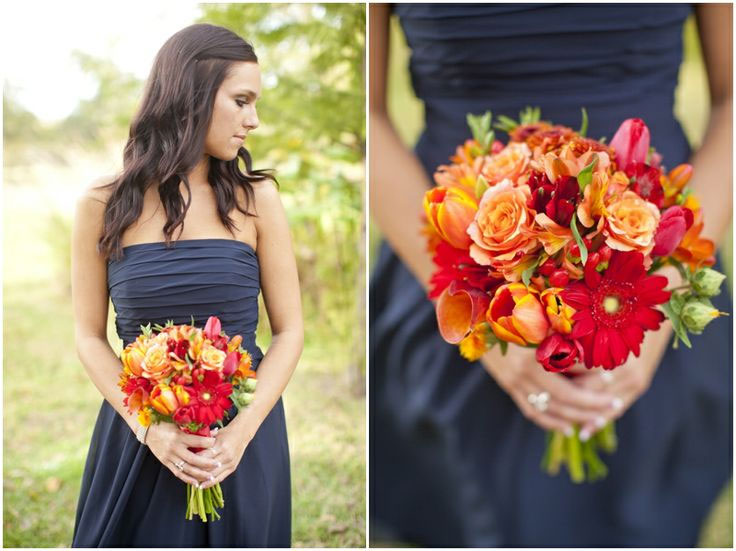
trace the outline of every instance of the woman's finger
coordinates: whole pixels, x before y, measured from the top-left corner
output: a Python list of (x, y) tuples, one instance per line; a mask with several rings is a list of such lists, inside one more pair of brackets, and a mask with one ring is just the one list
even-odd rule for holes
[(177, 466), (173, 461), (168, 461), (167, 466), (174, 476), (186, 483), (196, 486), (199, 485), (200, 481), (183, 471), (185, 470), (180, 470)]
[(202, 455), (191, 452), (185, 447), (183, 446), (176, 450), (177, 455), (188, 464), (208, 472), (208, 473), (217, 467), (217, 461), (214, 459), (206, 457)]
[(540, 410), (533, 405), (528, 400), (528, 395), (519, 389), (513, 389), (510, 394), (525, 417), (542, 428), (548, 430), (565, 432), (570, 430), (569, 424), (565, 421)]
[(559, 374), (539, 371), (535, 376), (533, 382), (539, 385), (540, 389), (545, 390), (555, 397), (559, 401), (569, 406), (582, 410), (588, 410), (600, 414), (608, 410), (613, 402), (614, 396), (608, 392), (594, 391), (575, 384)]
[(208, 449), (215, 445), (216, 441), (215, 437), (204, 437), (183, 432), (181, 432), (180, 435), (179, 440), (185, 444), (189, 447), (194, 448), (203, 448)]
[(202, 488), (208, 488), (214, 486), (219, 483), (220, 483), (235, 470), (230, 468), (229, 468), (223, 470), (218, 475), (213, 478), (215, 479), (205, 482), (202, 486)]
[(203, 482), (210, 479), (212, 472), (213, 471), (201, 469), (189, 463), (185, 459), (181, 458), (177, 462), (183, 463), (183, 467), (182, 471), (187, 474), (187, 475), (196, 479), (200, 482)]

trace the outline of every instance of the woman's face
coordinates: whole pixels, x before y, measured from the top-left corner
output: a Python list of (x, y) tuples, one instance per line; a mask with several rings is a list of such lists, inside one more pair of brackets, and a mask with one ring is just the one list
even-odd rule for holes
[(256, 110), (256, 101), (260, 97), (261, 87), (261, 78), (259, 66), (254, 62), (236, 62), (231, 65), (229, 73), (223, 81), (216, 94), (212, 117), (205, 141), (205, 153), (213, 157), (223, 160), (231, 160), (235, 158), (239, 149), (248, 133), (258, 127), (259, 122)]

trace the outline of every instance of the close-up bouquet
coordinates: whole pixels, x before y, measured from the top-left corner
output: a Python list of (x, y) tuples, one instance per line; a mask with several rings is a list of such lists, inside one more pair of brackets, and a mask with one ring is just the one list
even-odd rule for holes
[[(230, 338), (221, 330), (221, 323), (217, 317), (211, 316), (203, 329), (195, 327), (193, 319), (191, 325), (175, 325), (170, 321), (164, 326), (141, 326), (142, 333), (120, 353), (123, 367), (118, 384), (125, 395), (124, 404), (131, 414), (137, 413), (140, 424), (147, 427), (152, 423), (171, 422), (187, 433), (207, 437), (211, 436), (211, 425), (216, 423), (221, 427), (233, 403), (239, 410), (251, 403), (256, 385), (256, 373), (252, 369), (251, 355), (241, 347), (242, 336), (238, 335)], [(221, 518), (216, 509), (225, 506), (220, 483), (204, 489), (187, 484), (187, 503), (186, 518), (190, 520), (197, 515), (203, 522)]]
[[(449, 165), (439, 166), (434, 176), (437, 186), (426, 192), (424, 199), (429, 247), (436, 268), (430, 282), (429, 298), (435, 299), (439, 332), (448, 343), (457, 344), (463, 357), (474, 362), (496, 344), (505, 353), (508, 343), (534, 348), (541, 369), (564, 374), (578, 364), (610, 371), (624, 364), (631, 354), (639, 356), (645, 332), (659, 329), (666, 316), (673, 323), (674, 345), (692, 346), (687, 333), (700, 334), (709, 322), (722, 314), (710, 302), (726, 276), (714, 270), (714, 243), (700, 236), (704, 219), (697, 199), (687, 187), (693, 168), (685, 163), (666, 171), (661, 157), (651, 145), (648, 127), (641, 119), (625, 120), (610, 141), (586, 138), (588, 119), (584, 109), (580, 131), (541, 120), (539, 108), (526, 108), (518, 122), (501, 115), (493, 126), (490, 111), (481, 116), (467, 115), (473, 138), (459, 146)], [(602, 478), (607, 471), (597, 451), (613, 452), (617, 446), (613, 423), (609, 423), (589, 440), (581, 441), (577, 426), (572, 435), (549, 431), (543, 467), (552, 475), (564, 464), (575, 482)], [(682, 279), (675, 283), (657, 272), (665, 266), (675, 266)], [(509, 134), (507, 145), (495, 139), (494, 127)]]

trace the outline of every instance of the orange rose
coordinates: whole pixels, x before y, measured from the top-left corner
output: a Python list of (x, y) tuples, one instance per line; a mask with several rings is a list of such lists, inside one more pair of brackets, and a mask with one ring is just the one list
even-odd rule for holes
[(201, 357), (200, 356), (201, 365), (204, 369), (222, 371), (226, 357), (226, 353), (209, 344), (205, 344), (202, 350)]
[(530, 197), (530, 188), (525, 185), (516, 187), (510, 180), (505, 180), (500, 183), (487, 189), (482, 198), (473, 222), (469, 226), (467, 231), (473, 242), (469, 250), (470, 256), (481, 265), (503, 266), (504, 270), (513, 269), (513, 264), (538, 248), (539, 244), (533, 233), (534, 213), (528, 208), (527, 203)]
[(474, 196), (460, 188), (435, 187), (426, 192), (424, 199), (424, 207), (428, 220), (437, 233), (452, 246), (459, 249), (467, 249), (472, 241), (467, 232), (468, 227), (472, 221), (478, 208), (477, 202)]
[(168, 349), (165, 340), (163, 344), (155, 341), (148, 349), (141, 365), (142, 369), (142, 376), (149, 379), (160, 380), (166, 377), (172, 369), (168, 356)]
[(495, 155), (487, 156), (481, 170), (483, 176), (491, 186), (505, 179), (515, 181), (524, 171), (528, 165), (532, 153), (526, 144), (513, 142), (508, 144), (505, 148)]
[(494, 333), (499, 339), (521, 345), (538, 344), (546, 337), (549, 328), (549, 324), (535, 289), (526, 287), (523, 283), (513, 283), (503, 285), (497, 289), (486, 314), (487, 319)]
[(545, 308), (546, 314), (553, 329), (560, 333), (567, 334), (571, 333), (573, 323), (572, 317), (577, 311), (562, 301), (561, 292), (564, 290), (560, 288), (548, 288), (541, 293), (541, 300)]
[(135, 342), (128, 345), (121, 353), (121, 359), (125, 372), (137, 376), (141, 376), (142, 372), (142, 363), (145, 357), (147, 348), (145, 336), (139, 335)]
[(620, 197), (613, 200), (607, 207), (608, 213), (606, 220), (606, 225), (602, 233), (607, 236), (606, 244), (613, 249), (623, 251), (629, 251), (636, 250), (641, 252), (646, 256), (650, 253), (654, 245), (654, 237), (660, 218), (659, 209), (653, 204), (643, 199), (632, 191), (626, 191)]

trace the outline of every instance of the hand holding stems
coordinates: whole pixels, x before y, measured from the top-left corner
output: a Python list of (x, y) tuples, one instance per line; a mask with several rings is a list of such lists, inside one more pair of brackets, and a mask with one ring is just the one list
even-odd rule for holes
[[(212, 472), (216, 467), (217, 462), (213, 459), (204, 455), (192, 453), (188, 448), (202, 448), (209, 449), (215, 445), (215, 438), (198, 436), (186, 433), (173, 424), (164, 422), (153, 424), (149, 427), (146, 439), (146, 443), (151, 451), (177, 478), (191, 485), (198, 486), (212, 477)], [(176, 465), (183, 465), (182, 470)]]
[[(567, 435), (572, 435), (574, 427), (595, 426), (602, 428), (611, 417), (617, 404), (616, 395), (602, 388), (591, 388), (587, 386), (576, 384), (563, 375), (544, 371), (535, 358), (535, 349), (512, 346), (508, 350), (506, 355), (501, 354), (499, 347), (494, 347), (481, 358), (483, 366), (516, 403), (523, 415), (543, 429), (562, 432)], [(548, 393), (547, 407), (543, 410), (536, 407), (531, 403), (529, 397), (544, 392)]]
[[(248, 445), (252, 439), (252, 435), (248, 430), (244, 430), (243, 426), (247, 420), (247, 410), (241, 410), (233, 421), (223, 428), (214, 430), (215, 444), (210, 448), (200, 451), (198, 455), (214, 460), (216, 465), (211, 472), (212, 478), (204, 482), (201, 486), (204, 490), (221, 482), (236, 470)], [(241, 422), (236, 422), (239, 418)]]

